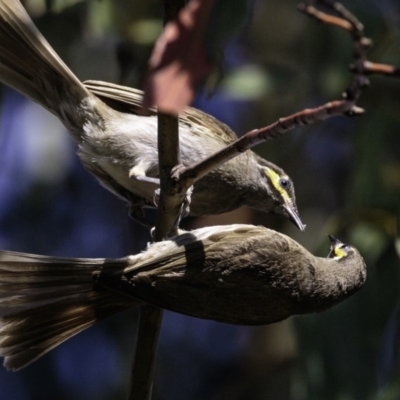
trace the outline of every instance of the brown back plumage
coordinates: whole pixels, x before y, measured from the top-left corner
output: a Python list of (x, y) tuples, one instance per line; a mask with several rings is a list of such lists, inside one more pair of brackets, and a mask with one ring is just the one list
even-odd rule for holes
[(153, 244), (143, 253), (118, 260), (58, 258), (0, 251), (0, 308), (5, 316), (0, 320), (0, 356), (5, 357), (5, 367), (16, 370), (30, 363), (70, 337), (109, 315), (144, 302), (189, 315), (228, 323), (254, 325), (272, 323), (293, 315), (321, 311), (334, 305), (353, 294), (363, 285), (366, 275), (365, 265), (357, 250), (348, 246), (347, 255), (341, 259), (316, 257), (287, 236), (265, 228), (248, 225), (231, 225), (202, 228), (176, 237), (168, 241)]

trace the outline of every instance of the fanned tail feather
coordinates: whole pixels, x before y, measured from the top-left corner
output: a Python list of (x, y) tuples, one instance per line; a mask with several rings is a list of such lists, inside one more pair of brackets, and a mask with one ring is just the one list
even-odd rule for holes
[(59, 57), (38, 30), (21, 4), (19, 0), (0, 0), (0, 81), (1, 81), (27, 96), (63, 119), (63, 111), (60, 102), (61, 96), (68, 96), (70, 102), (80, 103), (89, 93), (78, 79)]
[[(104, 290), (97, 291), (93, 289), (92, 274), (104, 268), (122, 270), (126, 265), (126, 259), (109, 261), (102, 259), (85, 259), (59, 258), (33, 255), (4, 251), (0, 251), (0, 308), (3, 316), (0, 320), (0, 356), (5, 357), (4, 366), (10, 370), (17, 370), (29, 364), (66, 340), (104, 318), (130, 307), (135, 306), (135, 302)], [(10, 309), (15, 307), (16, 311), (10, 314)]]

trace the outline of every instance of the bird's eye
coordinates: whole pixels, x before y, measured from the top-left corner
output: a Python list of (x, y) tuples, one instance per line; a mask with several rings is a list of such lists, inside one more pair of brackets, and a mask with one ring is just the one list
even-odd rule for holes
[(289, 180), (287, 179), (281, 178), (279, 181), (280, 186), (285, 189), (289, 188), (290, 184)]

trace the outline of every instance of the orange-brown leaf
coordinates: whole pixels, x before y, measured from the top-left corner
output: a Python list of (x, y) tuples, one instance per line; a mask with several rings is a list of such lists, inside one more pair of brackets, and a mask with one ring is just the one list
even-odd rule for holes
[(144, 107), (157, 106), (160, 111), (177, 114), (193, 100), (196, 85), (203, 80), (211, 70), (211, 64), (206, 55), (205, 35), (213, 0), (191, 0), (179, 13), (177, 19), (168, 23), (156, 44), (149, 62), (149, 72), (145, 84)]

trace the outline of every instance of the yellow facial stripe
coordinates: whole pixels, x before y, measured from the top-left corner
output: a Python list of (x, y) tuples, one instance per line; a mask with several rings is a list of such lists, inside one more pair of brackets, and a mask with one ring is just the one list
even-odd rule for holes
[(344, 250), (336, 246), (334, 248), (334, 254), (336, 258), (342, 258), (347, 256), (347, 252)]
[(276, 172), (269, 168), (265, 168), (265, 172), (274, 187), (286, 201), (290, 199), (288, 194), (286, 190), (280, 185), (280, 180), (281, 178)]

